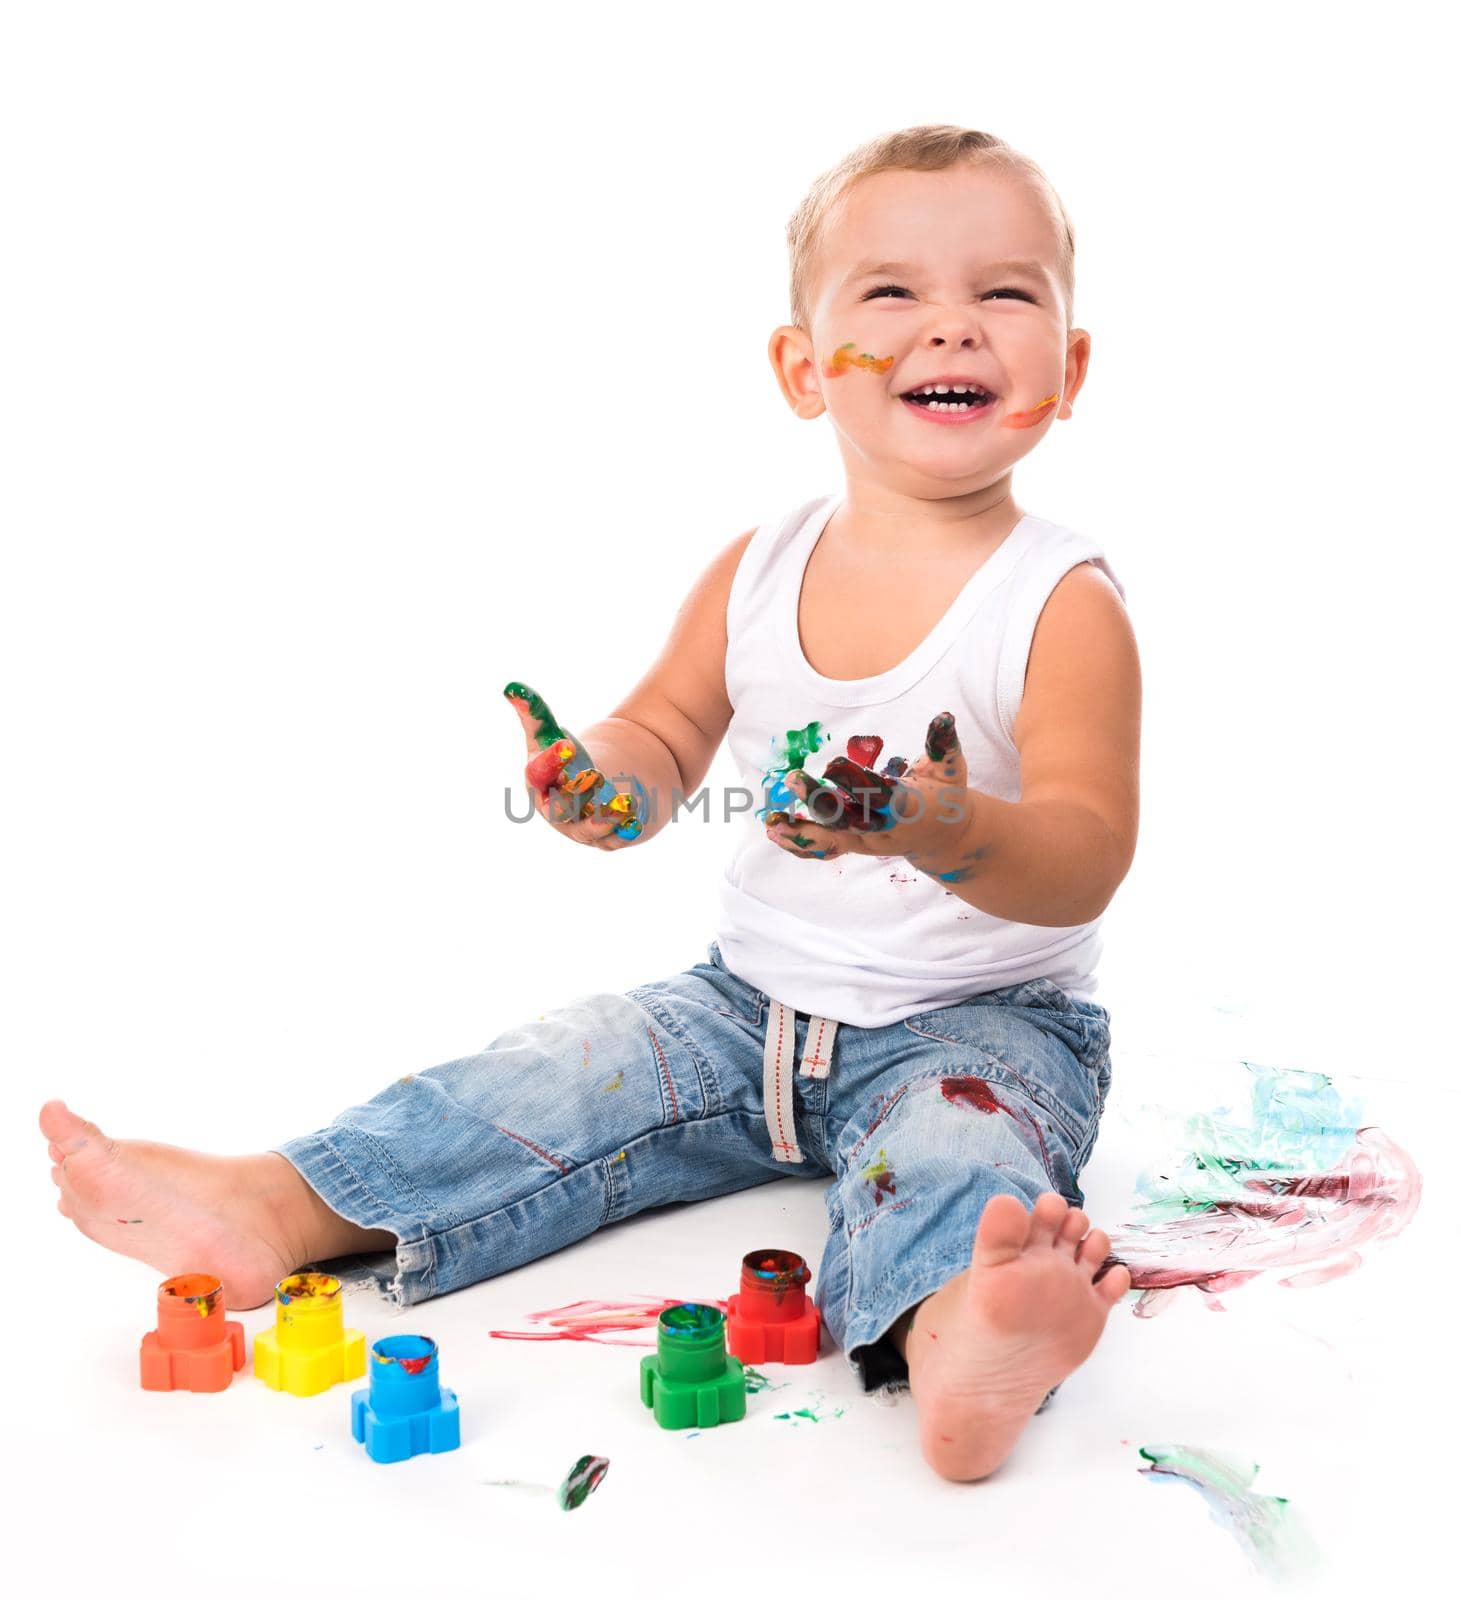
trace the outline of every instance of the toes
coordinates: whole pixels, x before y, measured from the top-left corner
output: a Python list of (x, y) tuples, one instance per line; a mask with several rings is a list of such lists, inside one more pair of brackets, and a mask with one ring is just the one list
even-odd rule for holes
[(1089, 1219), (1082, 1210), (1071, 1207), (1055, 1238), (1055, 1246), (1073, 1259), (1089, 1225)]
[(104, 1137), (96, 1125), (76, 1115), (60, 1099), (45, 1103), (39, 1118), (41, 1130), (53, 1144), (59, 1147), (63, 1155), (73, 1154), (94, 1140), (104, 1142)]
[(54, 1184), (59, 1187), (63, 1185), (64, 1177), (60, 1166), (56, 1165), (51, 1168), (51, 1179)]
[(1108, 1254), (1110, 1243), (1108, 1235), (1100, 1229), (1092, 1229), (1083, 1241), (1077, 1256), (1077, 1263), (1089, 1276), (1093, 1276)]
[(1131, 1287), (1131, 1275), (1129, 1269), (1123, 1264), (1119, 1264), (1108, 1271), (1094, 1286), (1096, 1294), (1109, 1304), (1114, 1306)]
[(1068, 1206), (1064, 1199), (1053, 1191), (1044, 1191), (1036, 1200), (1030, 1215), (1029, 1242), (1033, 1247), (1052, 1246), (1068, 1214)]
[(54, 1163), (59, 1164), (65, 1159), (65, 1152), (53, 1141), (48, 1142), (48, 1153), (51, 1159)]
[(998, 1265), (1013, 1259), (1021, 1253), (1029, 1236), (1030, 1214), (1016, 1196), (1005, 1193), (993, 1195), (984, 1207), (976, 1233), (973, 1252), (973, 1264), (986, 1267)]

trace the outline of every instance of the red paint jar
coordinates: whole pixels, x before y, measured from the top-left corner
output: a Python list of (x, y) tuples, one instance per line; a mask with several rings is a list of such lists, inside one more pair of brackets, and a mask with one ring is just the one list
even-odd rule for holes
[(748, 1253), (742, 1260), (739, 1292), (728, 1301), (727, 1340), (730, 1353), (743, 1362), (775, 1362), (801, 1365), (818, 1359), (821, 1320), (818, 1308), (807, 1300), (806, 1286), (811, 1275), (804, 1258), (791, 1251), (764, 1249)]

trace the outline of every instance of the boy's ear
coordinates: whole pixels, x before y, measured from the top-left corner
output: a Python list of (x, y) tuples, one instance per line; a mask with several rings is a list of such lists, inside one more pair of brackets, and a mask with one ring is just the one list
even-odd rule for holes
[(814, 351), (810, 337), (804, 330), (794, 325), (782, 325), (774, 330), (768, 345), (768, 354), (779, 385), (788, 403), (798, 417), (810, 420), (822, 415), (826, 408), (822, 396)]
[(1059, 419), (1069, 418), (1072, 414), (1071, 404), (1082, 386), (1088, 369), (1091, 347), (1091, 336), (1087, 330), (1077, 328), (1069, 330), (1062, 401), (1058, 414)]

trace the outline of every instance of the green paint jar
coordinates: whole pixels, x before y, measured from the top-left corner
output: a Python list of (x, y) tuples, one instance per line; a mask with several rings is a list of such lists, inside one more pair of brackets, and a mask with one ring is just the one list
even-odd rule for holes
[(715, 1306), (687, 1302), (664, 1308), (657, 1321), (657, 1351), (641, 1360), (641, 1400), (653, 1410), (657, 1423), (663, 1428), (710, 1427), (742, 1419), (747, 1413), (743, 1364), (726, 1353), (726, 1315)]

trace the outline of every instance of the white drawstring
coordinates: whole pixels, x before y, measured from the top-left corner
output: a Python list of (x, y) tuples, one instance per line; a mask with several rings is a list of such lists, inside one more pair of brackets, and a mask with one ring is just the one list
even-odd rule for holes
[[(795, 1067), (795, 1011), (771, 997), (763, 1061), (763, 1093), (765, 1114), (775, 1160), (796, 1163), (803, 1161), (795, 1133), (792, 1078)], [(827, 1079), (838, 1023), (829, 1019), (809, 1015), (806, 1044), (799, 1068), (803, 1077)]]

